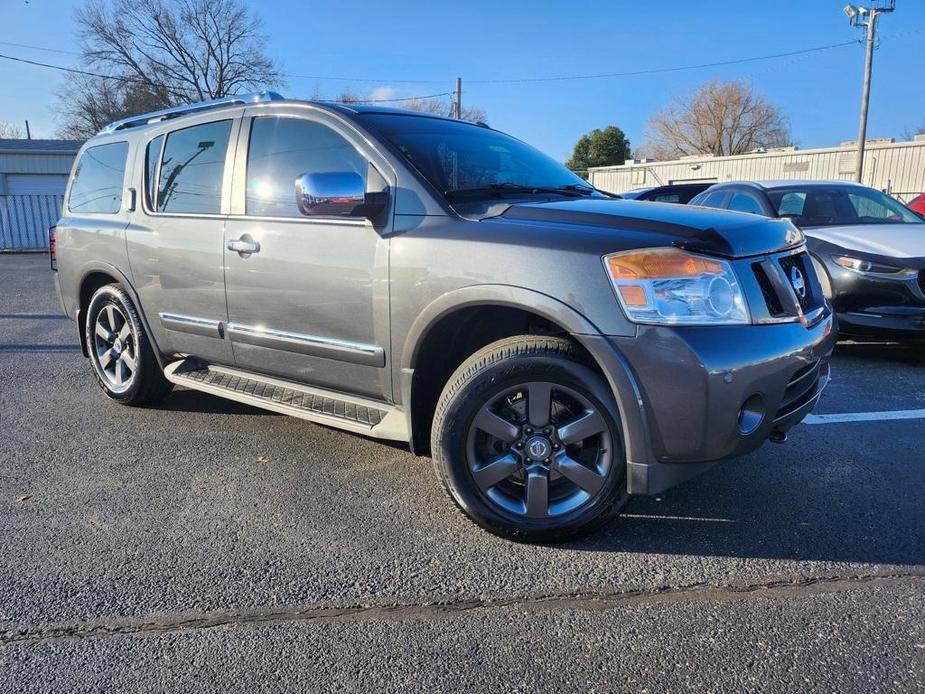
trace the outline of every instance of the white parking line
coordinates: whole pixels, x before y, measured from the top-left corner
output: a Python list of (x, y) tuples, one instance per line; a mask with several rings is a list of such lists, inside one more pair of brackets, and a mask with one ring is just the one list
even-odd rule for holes
[(707, 518), (697, 517), (679, 516), (625, 513), (621, 516), (625, 518), (632, 518), (649, 520), (696, 521), (701, 522), (724, 523), (736, 523), (737, 521), (731, 519), (719, 518)]
[(925, 419), (925, 409), (916, 409), (914, 410), (904, 410), (873, 412), (846, 413), (840, 414), (822, 414), (818, 415), (810, 414), (803, 420), (805, 424), (819, 424), (898, 420)]

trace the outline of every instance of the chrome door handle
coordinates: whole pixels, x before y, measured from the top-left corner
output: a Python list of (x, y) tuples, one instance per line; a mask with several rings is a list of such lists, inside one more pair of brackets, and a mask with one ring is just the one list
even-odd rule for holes
[(227, 241), (227, 249), (238, 253), (242, 255), (248, 255), (260, 252), (260, 246), (259, 242), (242, 238), (240, 239)]

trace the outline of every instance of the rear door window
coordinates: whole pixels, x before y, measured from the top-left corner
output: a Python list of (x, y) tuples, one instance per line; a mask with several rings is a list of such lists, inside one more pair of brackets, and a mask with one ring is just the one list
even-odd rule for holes
[(84, 151), (76, 168), (68, 200), (68, 210), (73, 213), (96, 213), (115, 214), (120, 212), (128, 146), (128, 142), (116, 142), (108, 144), (91, 147)]
[(145, 190), (146, 202), (149, 209), (155, 209), (157, 170), (164, 139), (164, 135), (159, 135), (148, 143), (146, 149)]
[(727, 194), (726, 191), (716, 191), (706, 195), (706, 196), (699, 204), (700, 206), (718, 208), (722, 208)]
[(739, 191), (734, 193), (727, 209), (754, 214), (763, 215), (764, 211), (757, 199), (751, 194)]
[(170, 213), (218, 214), (221, 210), (223, 180), (232, 120), (225, 120), (190, 127), (169, 133), (166, 140), (158, 177), (156, 211)]

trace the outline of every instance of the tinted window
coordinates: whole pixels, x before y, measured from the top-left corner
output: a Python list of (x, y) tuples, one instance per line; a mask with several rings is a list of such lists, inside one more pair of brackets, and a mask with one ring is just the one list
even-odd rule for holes
[(68, 211), (80, 213), (105, 213), (114, 214), (120, 211), (128, 145), (125, 141), (88, 148), (82, 155), (78, 164), (71, 187), (68, 203)]
[(809, 186), (800, 188), (769, 190), (769, 198), (780, 216), (789, 217), (795, 225), (804, 227), (873, 224), (922, 223), (921, 219), (896, 200), (877, 190), (858, 186)]
[(158, 212), (203, 213), (219, 213), (221, 209), (221, 195), (226, 154), (232, 121), (227, 120), (192, 127), (168, 133), (159, 175), (157, 207)]
[(726, 196), (726, 191), (717, 191), (707, 194), (699, 203), (700, 206), (720, 208)]
[(676, 203), (681, 203), (681, 198), (680, 194), (676, 193), (669, 194), (663, 194), (655, 195), (647, 199), (657, 202)]
[(558, 162), (526, 144), (497, 131), (461, 121), (415, 116), (371, 114), (363, 116), (364, 124), (380, 131), (429, 182), (441, 192), (462, 190), (502, 184), (549, 187), (566, 186), (588, 187), (587, 183)]
[(751, 194), (740, 192), (735, 192), (728, 206), (728, 209), (760, 215), (765, 214), (759, 202)]
[(145, 191), (146, 199), (149, 209), (154, 209), (155, 191), (157, 167), (164, 138), (164, 136), (160, 135), (148, 143), (146, 150), (146, 170)]
[(295, 118), (273, 117), (254, 118), (251, 128), (247, 167), (246, 211), (248, 215), (295, 217), (301, 216), (296, 203), (295, 182), (303, 173), (354, 172), (366, 180), (368, 161), (347, 140), (330, 128), (317, 122)]

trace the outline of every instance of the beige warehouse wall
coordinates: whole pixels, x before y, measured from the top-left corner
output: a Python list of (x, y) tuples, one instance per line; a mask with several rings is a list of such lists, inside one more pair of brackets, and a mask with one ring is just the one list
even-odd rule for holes
[[(853, 180), (856, 153), (853, 146), (821, 149), (773, 151), (729, 157), (698, 157), (672, 161), (597, 168), (590, 171), (589, 179), (592, 184), (604, 190), (617, 193), (640, 187), (690, 181), (710, 181), (792, 179)], [(898, 197), (906, 200), (925, 191), (925, 139), (908, 142), (884, 143), (870, 143), (866, 146), (864, 168), (864, 184), (879, 189), (889, 189)]]

